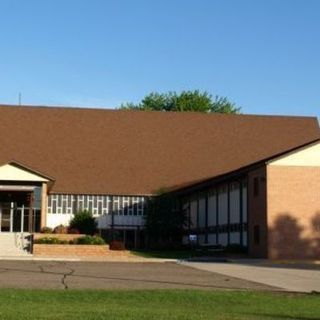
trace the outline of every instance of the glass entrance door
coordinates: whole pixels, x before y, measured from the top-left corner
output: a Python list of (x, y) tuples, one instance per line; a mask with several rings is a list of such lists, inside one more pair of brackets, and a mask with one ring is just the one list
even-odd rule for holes
[(35, 186), (7, 186), (8, 190), (0, 190), (0, 232), (39, 232), (41, 227), (41, 187)]
[(39, 232), (40, 228), (41, 215), (41, 211), (37, 209), (28, 208), (23, 205), (18, 208), (17, 203), (13, 202), (7, 203), (0, 203), (0, 232)]
[(12, 232), (12, 224), (13, 216), (12, 218), (13, 212), (12, 204), (10, 203), (1, 203), (0, 206), (0, 232)]
[(21, 209), (20, 209), (15, 206), (14, 209), (12, 219), (12, 231), (15, 232), (23, 232), (23, 231), (28, 229), (24, 228), (24, 221), (21, 220), (24, 219), (25, 219)]
[(29, 208), (26, 208), (23, 206), (20, 208), (17, 207), (17, 203), (11, 202), (9, 203), (0, 203), (0, 232), (23, 232), (29, 230), (28, 221), (29, 223)]

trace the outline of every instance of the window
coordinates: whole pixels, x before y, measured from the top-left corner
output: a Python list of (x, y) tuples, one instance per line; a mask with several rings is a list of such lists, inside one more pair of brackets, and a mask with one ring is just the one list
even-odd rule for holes
[(48, 195), (48, 213), (53, 214), (73, 214), (78, 211), (87, 210), (91, 211), (95, 215), (105, 215), (113, 213), (116, 215), (137, 215), (141, 216), (146, 214), (146, 208), (147, 202), (144, 197), (118, 196), (92, 195), (74, 195), (58, 194)]
[(129, 211), (130, 201), (129, 202), (129, 197), (123, 197), (123, 205), (124, 215), (128, 215)]
[(115, 215), (119, 215), (120, 213), (120, 207), (121, 209), (120, 201), (120, 197), (118, 196), (114, 196), (113, 199), (113, 214)]
[(253, 183), (253, 189), (254, 197), (257, 197), (259, 194), (259, 178), (257, 177), (255, 177)]

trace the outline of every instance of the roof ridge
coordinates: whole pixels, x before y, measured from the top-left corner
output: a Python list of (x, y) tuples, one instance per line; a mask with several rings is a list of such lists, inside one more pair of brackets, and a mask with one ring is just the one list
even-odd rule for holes
[(123, 112), (142, 113), (146, 113), (174, 115), (202, 115), (230, 117), (241, 117), (272, 118), (300, 118), (305, 119), (314, 118), (318, 119), (317, 115), (289, 115), (281, 114), (277, 115), (271, 114), (249, 114), (243, 113), (237, 114), (215, 113), (216, 112), (209, 113), (194, 111), (172, 111), (168, 112), (164, 111), (146, 110), (129, 110), (117, 108), (102, 107), (78, 106), (54, 105), (32, 105), (24, 104), (20, 105), (16, 104), (0, 104), (0, 108), (14, 108), (29, 109), (58, 110), (90, 111), (113, 112)]

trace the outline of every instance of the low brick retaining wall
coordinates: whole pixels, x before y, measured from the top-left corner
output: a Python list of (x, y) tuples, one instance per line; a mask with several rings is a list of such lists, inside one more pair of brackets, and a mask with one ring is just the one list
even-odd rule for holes
[(72, 245), (66, 244), (68, 245), (60, 244), (33, 244), (33, 255), (38, 256), (71, 256), (86, 257), (90, 256), (99, 257), (108, 256), (110, 253), (108, 245)]

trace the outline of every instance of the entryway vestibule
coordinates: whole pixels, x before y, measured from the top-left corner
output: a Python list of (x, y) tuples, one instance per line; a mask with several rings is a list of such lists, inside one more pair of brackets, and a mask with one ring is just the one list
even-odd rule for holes
[(41, 227), (40, 225), (41, 221), (41, 187), (33, 186), (0, 186), (0, 232), (39, 232)]

